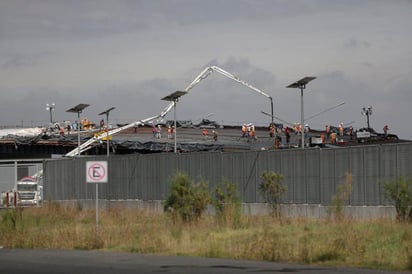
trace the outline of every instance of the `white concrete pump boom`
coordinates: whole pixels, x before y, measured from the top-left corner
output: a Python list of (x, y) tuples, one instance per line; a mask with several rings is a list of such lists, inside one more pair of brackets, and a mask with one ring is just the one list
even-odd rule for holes
[[(271, 105), (271, 112), (272, 124), (274, 119), (273, 108), (273, 101), (271, 96), (235, 76), (228, 72), (216, 66), (211, 66), (204, 69), (184, 90), (184, 91), (188, 92), (201, 81), (206, 78), (214, 71), (219, 73), (243, 85), (264, 96), (270, 99)], [(126, 129), (137, 126), (145, 124), (158, 119), (164, 118), (173, 108), (175, 102), (171, 102), (161, 113), (155, 116), (134, 122), (121, 127), (110, 130), (108, 133), (104, 133), (93, 137), (84, 143), (80, 145), (80, 153), (81, 153), (91, 148), (91, 144), (102, 139), (107, 137), (118, 133)], [(79, 153), (79, 149), (76, 148), (64, 155), (68, 157), (73, 157)]]
[(219, 73), (230, 79), (231, 79), (243, 85), (264, 96), (270, 99), (271, 107), (271, 118), (272, 118), (271, 122), (274, 123), (273, 102), (273, 100), (271, 96), (248, 83), (242, 80), (228, 72), (223, 69), (216, 66), (212, 66), (204, 69), (192, 82), (185, 90), (187, 92), (200, 82), (202, 80), (206, 78), (214, 71)]
[[(121, 127), (110, 130), (108, 133), (103, 133), (99, 135), (93, 137), (88, 140), (82, 144), (80, 146), (80, 153), (81, 153), (88, 150), (89, 149), (93, 147), (89, 146), (95, 142), (107, 137), (118, 133), (129, 128), (133, 127), (137, 127), (138, 125), (142, 125), (146, 123), (156, 119), (161, 116), (155, 116), (143, 120), (134, 122)], [(70, 157), (76, 156), (78, 153), (78, 148), (76, 148), (66, 154), (65, 155), (65, 156)]]

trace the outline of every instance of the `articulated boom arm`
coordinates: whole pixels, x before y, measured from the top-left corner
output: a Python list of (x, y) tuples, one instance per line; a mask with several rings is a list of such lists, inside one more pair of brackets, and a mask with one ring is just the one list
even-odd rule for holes
[(185, 90), (187, 92), (191, 89), (201, 81), (206, 78), (214, 71), (219, 73), (226, 77), (235, 81), (245, 86), (262, 95), (266, 97), (270, 100), (271, 106), (271, 115), (270, 115), (272, 119), (271, 122), (274, 123), (273, 102), (273, 100), (271, 96), (248, 83), (243, 80), (242, 80), (228, 72), (223, 69), (216, 66), (212, 66), (204, 69), (189, 85)]
[[(81, 153), (88, 150), (89, 149), (93, 147), (89, 146), (95, 142), (107, 137), (118, 133), (129, 128), (139, 126), (137, 125), (142, 125), (146, 123), (156, 119), (160, 117), (160, 115), (152, 117), (143, 120), (134, 122), (126, 125), (109, 131), (108, 133), (106, 132), (100, 134), (91, 138), (82, 144), (80, 146), (80, 153)], [(72, 157), (78, 154), (78, 148), (76, 148), (66, 154), (65, 155), (65, 156), (70, 157)]]
[(272, 98), (271, 96), (260, 90), (248, 83), (242, 80), (226, 71), (216, 66), (211, 66), (210, 69), (219, 73), (241, 84), (247, 87), (264, 96), (270, 99)]
[[(228, 72), (216, 66), (206, 67), (187, 87), (186, 87), (184, 91), (188, 92), (195, 86), (210, 75), (214, 71), (219, 73), (243, 85), (264, 96), (270, 99), (271, 102), (272, 120), (273, 123), (273, 101), (271, 96), (235, 76)], [(144, 124), (152, 121), (158, 119), (164, 118), (172, 109), (174, 105), (174, 102), (171, 102), (161, 113), (155, 116), (134, 122), (124, 126), (111, 130), (107, 133), (103, 133), (90, 139), (84, 143), (80, 145), (80, 154), (81, 153), (91, 148), (91, 144), (104, 138), (118, 133), (126, 129)], [(76, 148), (68, 153), (64, 156), (72, 157), (78, 154), (79, 150), (78, 148)]]
[(264, 92), (260, 90), (248, 83), (243, 80), (242, 80), (228, 72), (216, 66), (212, 66), (204, 69), (192, 82), (185, 90), (186, 92), (193, 88), (196, 85), (202, 80), (206, 78), (214, 71), (219, 73), (230, 79), (231, 79), (247, 87), (264, 96), (272, 100), (272, 97)]

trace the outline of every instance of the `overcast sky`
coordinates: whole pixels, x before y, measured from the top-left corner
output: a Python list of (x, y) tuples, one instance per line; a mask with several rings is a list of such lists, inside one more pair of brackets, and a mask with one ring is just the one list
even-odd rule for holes
[[(214, 0), (114, 1), (0, 0), (0, 125), (22, 124), (26, 126), (47, 124), (50, 114), (45, 110), (46, 103), (55, 103), (54, 120), (76, 120), (77, 115), (65, 111), (80, 103), (91, 104), (82, 115), (97, 123), (103, 117), (97, 115), (111, 106), (117, 107), (110, 115), (111, 121), (120, 123), (136, 121), (158, 114), (169, 104), (160, 99), (177, 90), (184, 90), (206, 66), (219, 66), (273, 97), (275, 116), (292, 123), (300, 121), (300, 90), (285, 88), (289, 84), (306, 76), (318, 77), (308, 85), (304, 93), (305, 118), (344, 102), (342, 106), (306, 121), (311, 127), (324, 129), (325, 124), (351, 123), (356, 128), (366, 127), (366, 116), (361, 114), (363, 106), (372, 105), (371, 126), (381, 133), (385, 123), (389, 126), (390, 132), (411, 140), (412, 96), (412, 1), (372, 1), (360, 0), (348, 1)], [(266, 126), (271, 120), (260, 111), (270, 112), (270, 101), (265, 97), (215, 72), (196, 86), (179, 101), (177, 109), (178, 120), (197, 120), (213, 112), (208, 118), (226, 124), (239, 124), (249, 121)], [(165, 119), (173, 119), (173, 111)]]

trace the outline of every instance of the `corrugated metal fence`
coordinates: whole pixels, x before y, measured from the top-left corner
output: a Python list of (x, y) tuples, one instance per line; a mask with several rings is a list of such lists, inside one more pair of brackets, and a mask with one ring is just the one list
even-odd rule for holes
[(237, 185), (243, 202), (248, 203), (263, 202), (258, 190), (263, 172), (272, 171), (285, 175), (284, 184), (288, 187), (283, 202), (294, 204), (316, 204), (329, 205), (332, 197), (336, 192), (337, 186), (345, 181), (346, 173), (351, 173), (353, 188), (349, 203), (354, 206), (365, 205), (383, 205), (390, 204), (383, 198), (383, 183), (399, 176), (409, 179), (412, 175), (412, 142), (387, 145), (374, 145), (343, 148), (323, 149), (316, 148), (302, 150), (298, 149), (242, 152), (217, 152), (176, 154), (172, 153), (152, 154), (116, 155), (108, 157), (85, 157), (55, 160), (46, 160), (44, 164), (44, 189), (45, 199), (58, 200), (95, 199), (95, 184), (86, 184), (86, 161), (108, 160), (108, 183), (99, 185), (99, 199), (118, 200), (136, 199), (145, 200), (162, 200), (168, 195), (170, 179), (179, 171), (187, 173), (193, 181), (203, 180), (208, 182), (211, 191), (225, 179)]

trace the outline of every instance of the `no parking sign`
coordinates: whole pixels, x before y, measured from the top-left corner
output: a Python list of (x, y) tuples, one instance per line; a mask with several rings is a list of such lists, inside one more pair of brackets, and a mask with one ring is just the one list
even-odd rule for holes
[(107, 161), (87, 161), (86, 164), (86, 182), (89, 183), (106, 183), (108, 182), (108, 178)]

